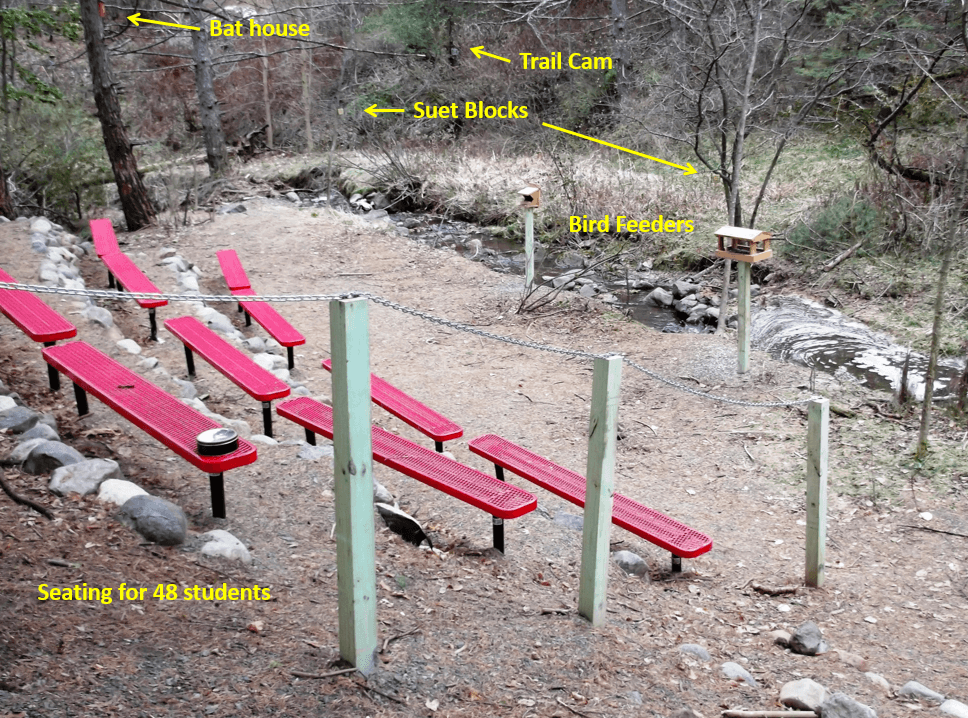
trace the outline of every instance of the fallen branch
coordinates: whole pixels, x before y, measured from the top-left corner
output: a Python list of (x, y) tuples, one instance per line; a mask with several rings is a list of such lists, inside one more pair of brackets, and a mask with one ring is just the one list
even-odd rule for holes
[(835, 268), (844, 261), (853, 255), (862, 244), (863, 243), (859, 241), (848, 249), (844, 251), (822, 267), (822, 271), (828, 272)]
[(589, 714), (581, 712), (569, 706), (565, 703), (559, 698), (556, 698), (556, 702), (574, 714), (580, 716), (584, 718), (588, 718)]
[(776, 596), (776, 595), (789, 594), (795, 593), (799, 587), (793, 585), (774, 587), (768, 586), (754, 582), (751, 582), (749, 585), (753, 590), (764, 594)]
[(776, 710), (756, 711), (732, 710), (727, 710), (722, 712), (722, 718), (817, 718), (817, 713), (813, 711), (780, 711)]
[(386, 652), (388, 645), (392, 642), (405, 637), (413, 635), (420, 632), (421, 628), (415, 628), (410, 631), (400, 634), (387, 637), (384, 641), (380, 653)]
[(316, 674), (299, 671), (290, 671), (292, 676), (308, 679), (324, 679), (358, 671), (358, 668), (354, 667), (343, 669), (322, 674)]
[(903, 527), (931, 532), (948, 535), (964, 538), (968, 538), (968, 535), (955, 532), (947, 531), (924, 526), (910, 525), (900, 525)]
[(40, 513), (50, 520), (54, 520), (54, 515), (47, 508), (28, 499), (22, 497), (15, 493), (11, 487), (6, 483), (4, 474), (0, 470), (0, 487), (15, 503), (27, 506)]

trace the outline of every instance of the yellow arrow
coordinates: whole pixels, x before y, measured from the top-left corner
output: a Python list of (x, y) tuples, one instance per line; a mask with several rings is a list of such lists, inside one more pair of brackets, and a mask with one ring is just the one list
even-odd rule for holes
[(470, 48), (472, 53), (479, 59), (483, 55), (510, 63), (511, 60), (500, 56), (489, 53), (484, 51), (483, 45), (471, 48)]
[(542, 123), (543, 126), (563, 132), (589, 141), (597, 143), (626, 152), (679, 169), (684, 170), (683, 176), (694, 174), (698, 171), (689, 163), (685, 166), (678, 165), (671, 162), (654, 157), (623, 147), (594, 138), (590, 137), (562, 128), (546, 123)]
[(383, 109), (377, 108), (376, 102), (368, 108), (366, 108), (365, 112), (375, 118), (379, 118), (377, 113), (392, 112), (398, 112), (402, 113), (406, 111), (403, 109)]
[(139, 12), (127, 17), (135, 26), (139, 26), (139, 22), (143, 23), (147, 23), (185, 29), (200, 31), (201, 27), (190, 26), (142, 18)]

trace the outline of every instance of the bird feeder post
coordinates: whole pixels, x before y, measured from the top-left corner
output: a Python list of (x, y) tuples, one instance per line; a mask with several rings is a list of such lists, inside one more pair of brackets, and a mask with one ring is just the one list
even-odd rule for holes
[[(728, 267), (730, 261), (737, 261), (738, 305), (738, 372), (742, 374), (749, 371), (750, 348), (750, 296), (751, 264), (770, 258), (773, 254), (770, 247), (771, 233), (739, 227), (723, 226), (715, 234), (718, 241), (716, 256), (724, 258)], [(720, 312), (727, 312), (726, 304), (728, 279), (728, 272), (724, 281), (723, 300), (720, 306)]]
[(829, 399), (815, 399), (809, 403), (808, 413), (807, 466), (806, 474), (807, 482), (806, 493), (807, 515), (805, 584), (812, 587), (822, 587), (825, 576), (825, 549), (827, 510), (827, 477), (828, 455)]
[(603, 625), (606, 618), (606, 598), (614, 485), (614, 470), (622, 357), (618, 355), (595, 358), (586, 477), (586, 497), (583, 515), (583, 532), (580, 577), (579, 612), (595, 626)]
[(517, 191), (522, 198), (520, 206), (524, 208), (525, 232), (525, 294), (530, 293), (534, 283), (534, 209), (540, 206), (540, 198), (541, 190), (536, 186), (530, 185)]
[(377, 644), (375, 546), (370, 401), (369, 345), (367, 300), (360, 298), (329, 302), (332, 361), (334, 468), (337, 558), (338, 618), (340, 655), (366, 676), (374, 669)]

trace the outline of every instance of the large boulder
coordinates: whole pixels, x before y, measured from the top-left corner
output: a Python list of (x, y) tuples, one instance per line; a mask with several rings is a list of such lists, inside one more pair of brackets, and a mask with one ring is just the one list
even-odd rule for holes
[(50, 440), (40, 437), (22, 440), (1, 463), (11, 466), (20, 466), (29, 456), (32, 451), (38, 446)]
[(674, 299), (672, 293), (660, 287), (656, 287), (647, 295), (646, 299), (651, 302), (656, 306), (668, 307), (672, 306)]
[(23, 463), (22, 470), (26, 473), (37, 475), (47, 474), (60, 467), (78, 463), (85, 460), (83, 455), (73, 448), (58, 441), (46, 441), (34, 447)]
[(148, 495), (138, 495), (129, 499), (121, 508), (119, 516), (121, 522), (140, 533), (146, 540), (162, 545), (176, 545), (184, 542), (187, 532), (187, 519), (182, 509), (175, 504), (160, 497)]
[(52, 441), (57, 441), (61, 440), (56, 430), (43, 423), (37, 423), (31, 428), (24, 432), (21, 436), (22, 441), (39, 438)]
[(118, 479), (107, 479), (100, 484), (98, 495), (98, 501), (105, 503), (109, 503), (121, 506), (134, 496), (143, 495), (148, 495), (144, 489), (137, 485), (129, 481)]
[(612, 558), (626, 574), (642, 577), (648, 576), (649, 572), (649, 567), (642, 557), (630, 551), (623, 550), (612, 553)]
[(124, 479), (123, 475), (117, 462), (109, 459), (96, 458), (57, 468), (53, 473), (49, 485), (50, 490), (57, 495), (64, 496), (70, 493), (77, 493), (83, 495), (95, 493), (104, 481), (110, 479)]
[(45, 423), (56, 429), (56, 422), (52, 417), (41, 414), (26, 407), (19, 405), (8, 409), (0, 413), (0, 429), (8, 429), (11, 433), (20, 434), (28, 430), (38, 423)]
[(677, 300), (700, 291), (702, 286), (690, 283), (683, 280), (680, 280), (673, 283), (673, 293)]
[(821, 631), (817, 625), (811, 621), (807, 621), (798, 628), (792, 637), (789, 646), (792, 651), (801, 655), (814, 656), (828, 652), (828, 647), (826, 643), (823, 639)]
[(826, 701), (829, 695), (825, 687), (809, 678), (805, 678), (787, 683), (782, 686), (780, 694), (780, 703), (785, 706), (799, 710), (814, 711), (819, 711), (820, 706)]

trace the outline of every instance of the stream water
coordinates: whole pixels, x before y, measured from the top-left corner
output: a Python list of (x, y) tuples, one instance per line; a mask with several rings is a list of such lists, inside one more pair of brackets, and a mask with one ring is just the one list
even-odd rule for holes
[[(910, 391), (919, 398), (923, 397), (927, 356), (911, 353), (888, 337), (846, 317), (840, 312), (794, 296), (770, 297), (764, 306), (754, 301), (751, 324), (751, 342), (754, 348), (768, 352), (775, 357), (854, 381), (871, 389), (891, 391), (899, 387), (905, 359), (909, 361), (908, 382)], [(408, 228), (412, 239), (437, 247), (449, 247), (502, 273), (524, 274), (525, 257), (520, 243), (498, 237), (476, 225), (417, 214), (398, 214), (391, 217), (396, 224)], [(624, 282), (605, 281), (634, 320), (661, 331), (707, 331), (702, 325), (686, 325), (671, 308), (658, 307), (646, 299), (647, 292), (626, 292)], [(582, 265), (582, 257), (573, 251), (554, 255), (540, 247), (535, 248), (535, 277), (556, 276)], [(947, 398), (964, 365), (951, 361), (940, 361), (933, 392), (936, 399)]]

